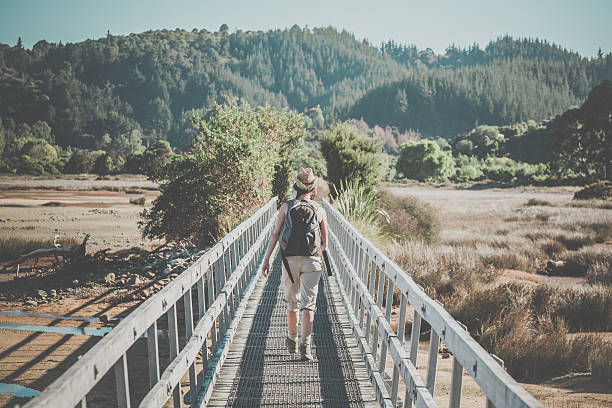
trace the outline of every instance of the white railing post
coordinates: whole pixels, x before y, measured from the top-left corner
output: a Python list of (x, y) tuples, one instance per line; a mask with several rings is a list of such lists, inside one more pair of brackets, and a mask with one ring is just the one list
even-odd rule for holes
[[(184, 301), (184, 310), (185, 326), (186, 338), (190, 339), (193, 333), (193, 313), (191, 293), (191, 289), (188, 289), (183, 297)], [(197, 387), (197, 382), (195, 361), (189, 365), (190, 396), (190, 403), (193, 404), (197, 399), (198, 392)]]
[(130, 408), (130, 396), (128, 374), (127, 358), (124, 353), (116, 363), (114, 367), (116, 390), (118, 406), (120, 408)]
[[(179, 345), (178, 328), (177, 321), (176, 304), (173, 304), (168, 311), (169, 342), (170, 361), (174, 360), (177, 356), (179, 351)], [(182, 407), (182, 398), (180, 386), (180, 382), (174, 389), (173, 392), (174, 408), (178, 408)]]
[(149, 378), (149, 384), (151, 388), (156, 384), (159, 379), (159, 356), (158, 347), (157, 324), (156, 320), (149, 328), (147, 331), (147, 351)]

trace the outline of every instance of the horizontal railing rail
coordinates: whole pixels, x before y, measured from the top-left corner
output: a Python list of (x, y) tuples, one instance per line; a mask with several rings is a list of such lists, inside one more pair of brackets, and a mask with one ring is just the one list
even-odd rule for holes
[[(360, 233), (329, 202), (323, 201), (328, 217), (330, 251), (335, 268), (338, 272), (336, 276), (354, 334), (357, 339), (372, 381), (376, 388), (381, 406), (396, 407), (399, 401), (398, 394), (400, 377), (406, 388), (404, 398), (405, 406), (435, 407), (434, 396), (439, 342), (443, 341), (454, 357), (449, 398), (449, 407), (460, 407), (463, 372), (464, 368), (480, 387), (486, 396), (488, 406), (505, 407), (543, 407), (538, 401), (521, 387), (489, 353), (472, 338), (463, 325), (455, 320), (440, 303), (430, 298), (418, 284), (394, 262)], [(429, 354), (425, 381), (421, 378), (416, 368), (421, 323), (424, 319), (431, 327)], [(396, 287), (401, 293), (399, 317), (397, 332), (391, 328), (392, 298)], [(413, 317), (409, 356), (403, 346), (408, 304), (413, 308)], [(394, 367), (392, 376), (387, 379), (385, 372), (388, 354)]]
[[(28, 408), (87, 406), (87, 397), (90, 392), (110, 370), (114, 371), (118, 407), (130, 407), (129, 365), (127, 359), (127, 351), (146, 333), (148, 370), (150, 390), (140, 403), (141, 407), (162, 407), (172, 394), (175, 408), (182, 406), (180, 383), (182, 377), (189, 371), (189, 397), (191, 402), (205, 405), (224, 359), (258, 274), (258, 269), (275, 221), (277, 210), (277, 198), (273, 199), (224, 237), (181, 274), (156, 294), (146, 300), (115, 327), (62, 375), (24, 406)], [(167, 316), (170, 358), (169, 366), (160, 374), (157, 321)], [(183, 306), (186, 343), (180, 350), (177, 314), (181, 302)], [(202, 369), (200, 373), (196, 373), (196, 357), (202, 355)], [(194, 296), (197, 300), (197, 320), (193, 302)]]

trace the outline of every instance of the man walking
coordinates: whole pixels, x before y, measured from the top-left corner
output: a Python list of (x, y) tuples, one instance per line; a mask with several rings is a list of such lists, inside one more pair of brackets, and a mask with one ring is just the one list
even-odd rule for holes
[(295, 179), (294, 188), (297, 197), (281, 205), (276, 223), (263, 264), (262, 271), (264, 277), (268, 276), (270, 269), (269, 259), (280, 237), (281, 254), (283, 261), (282, 281), (284, 297), (288, 307), (288, 335), (286, 342), (289, 353), (295, 353), (298, 340), (297, 328), (298, 324), (298, 310), (301, 314), (302, 334), (299, 347), (300, 356), (303, 361), (309, 361), (313, 359), (311, 348), (311, 339), (319, 281), (323, 268), (322, 252), (327, 246), (327, 230), (325, 210), (313, 200), (316, 194), (316, 187), (317, 179), (311, 168), (302, 168)]

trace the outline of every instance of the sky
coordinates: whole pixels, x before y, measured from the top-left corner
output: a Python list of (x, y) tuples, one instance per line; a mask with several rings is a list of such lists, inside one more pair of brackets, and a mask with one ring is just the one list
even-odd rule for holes
[(414, 44), (420, 49), (430, 48), (441, 54), (451, 43), (463, 48), (478, 42), (483, 48), (489, 41), (507, 34), (516, 37), (545, 39), (588, 57), (594, 57), (600, 47), (605, 54), (612, 51), (612, 0), (413, 0), (241, 0), (190, 0), (0, 0), (0, 43), (14, 45), (20, 36), (26, 49), (42, 39), (52, 42), (77, 42), (106, 36), (108, 31), (114, 35), (123, 35), (155, 29), (205, 29), (216, 32), (222, 24), (227, 24), (232, 32), (237, 29), (256, 31), (290, 27), (294, 25), (313, 27), (332, 26), (352, 33), (359, 39), (366, 39), (375, 46), (390, 39), (401, 44)]

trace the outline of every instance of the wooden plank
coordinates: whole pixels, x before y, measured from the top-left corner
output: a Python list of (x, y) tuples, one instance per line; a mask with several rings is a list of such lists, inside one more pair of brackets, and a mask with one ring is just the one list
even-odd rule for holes
[[(205, 301), (204, 284), (203, 277), (197, 281), (196, 287), (198, 300), (198, 319), (201, 320), (205, 314), (206, 308)], [(202, 372), (205, 373), (208, 368), (208, 359), (207, 336), (204, 336), (203, 343), (201, 350), (202, 360)]]

